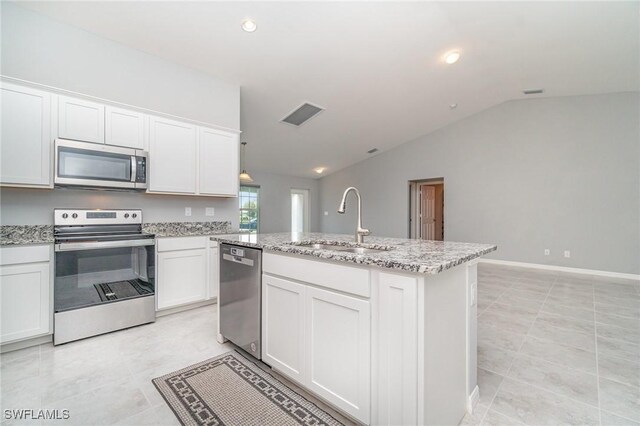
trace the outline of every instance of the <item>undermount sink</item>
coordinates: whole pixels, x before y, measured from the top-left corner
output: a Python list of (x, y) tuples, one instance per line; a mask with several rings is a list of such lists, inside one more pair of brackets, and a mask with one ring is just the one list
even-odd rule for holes
[(356, 254), (377, 253), (386, 252), (392, 249), (386, 248), (379, 248), (357, 247), (340, 245), (334, 244), (310, 243), (296, 244), (301, 247), (306, 247), (314, 249), (321, 249), (354, 253)]

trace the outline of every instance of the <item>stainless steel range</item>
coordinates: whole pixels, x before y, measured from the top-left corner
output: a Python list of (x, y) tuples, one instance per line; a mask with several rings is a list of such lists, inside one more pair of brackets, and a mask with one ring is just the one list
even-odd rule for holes
[(142, 233), (142, 210), (102, 210), (56, 209), (54, 215), (55, 263), (54, 300), (54, 345), (155, 321), (155, 235)]

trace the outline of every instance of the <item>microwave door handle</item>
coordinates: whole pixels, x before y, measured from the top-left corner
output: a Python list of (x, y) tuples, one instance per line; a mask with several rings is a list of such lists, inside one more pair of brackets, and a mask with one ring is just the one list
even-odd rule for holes
[(134, 155), (132, 155), (131, 158), (131, 177), (130, 181), (134, 183), (136, 182), (137, 174), (137, 157)]

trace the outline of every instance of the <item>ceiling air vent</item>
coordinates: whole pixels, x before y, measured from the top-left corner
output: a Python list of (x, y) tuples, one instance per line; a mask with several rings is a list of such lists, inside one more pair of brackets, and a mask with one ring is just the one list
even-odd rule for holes
[(378, 151), (378, 148), (375, 148), (371, 149), (368, 151), (367, 152), (368, 154), (372, 154)]
[(280, 121), (296, 126), (299, 126), (318, 114), (324, 110), (324, 108), (308, 103), (304, 103)]
[(544, 89), (539, 88), (537, 89), (531, 89), (523, 90), (523, 94), (526, 95), (540, 94), (544, 93)]

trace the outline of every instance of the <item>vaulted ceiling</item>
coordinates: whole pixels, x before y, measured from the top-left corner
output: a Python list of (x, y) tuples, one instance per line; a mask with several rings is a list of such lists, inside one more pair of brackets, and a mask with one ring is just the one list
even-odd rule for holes
[[(244, 140), (248, 141), (247, 164), (249, 169), (317, 178), (313, 168), (324, 165), (328, 174), (369, 157), (368, 150), (377, 147), (381, 152), (507, 100), (523, 98), (522, 89), (544, 88), (543, 96), (562, 96), (639, 90), (640, 25), (639, 2), (214, 2), (40, 2), (20, 4), (43, 14), (113, 40), (242, 86), (241, 119)], [(278, 121), (305, 100), (327, 109), (298, 129)], [(240, 24), (247, 16), (256, 20), (259, 29), (251, 34), (241, 30)], [(447, 66), (442, 57), (451, 50), (461, 51), (459, 62)]]

